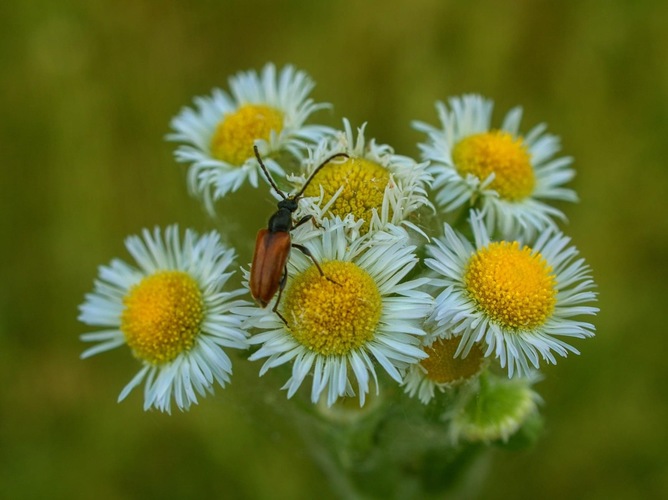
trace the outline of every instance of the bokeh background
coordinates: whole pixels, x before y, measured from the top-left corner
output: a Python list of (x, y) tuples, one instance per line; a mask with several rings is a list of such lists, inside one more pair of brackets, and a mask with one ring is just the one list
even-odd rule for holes
[(317, 117), (335, 127), (345, 115), (356, 126), (368, 120), (368, 133), (402, 153), (415, 156), (420, 135), (409, 127), (413, 118), (436, 123), (434, 100), (474, 91), (495, 99), (497, 124), (510, 106), (524, 105), (524, 130), (544, 120), (562, 139), (564, 153), (574, 157), (581, 203), (563, 207), (571, 220), (565, 228), (593, 269), (601, 297), (596, 339), (575, 343), (582, 352), (544, 370), (545, 380), (536, 387), (545, 399), (546, 432), (535, 448), (518, 453), (496, 450), (480, 493), (480, 498), (667, 498), (668, 494), (666, 276), (668, 241), (668, 30), (666, 1), (377, 1), (281, 1), (36, 0), (0, 3), (0, 229), (0, 498), (136, 499), (141, 498), (334, 498), (288, 419), (268, 413), (278, 380), (256, 378), (258, 366), (236, 359), (233, 384), (184, 414), (143, 413), (140, 390), (118, 405), (116, 396), (138, 367), (122, 349), (81, 362), (77, 309), (101, 265), (126, 254), (122, 239), (144, 227), (174, 223), (204, 231), (215, 227), (225, 232), (248, 263), (255, 233), (272, 210), (271, 197), (234, 196), (220, 206), (225, 215), (213, 222), (187, 193), (183, 168), (172, 162), (172, 146), (163, 140), (170, 118), (196, 95), (205, 94), (239, 70), (260, 69), (266, 62), (291, 63), (308, 72), (318, 83), (312, 97), (335, 104), (334, 111)]

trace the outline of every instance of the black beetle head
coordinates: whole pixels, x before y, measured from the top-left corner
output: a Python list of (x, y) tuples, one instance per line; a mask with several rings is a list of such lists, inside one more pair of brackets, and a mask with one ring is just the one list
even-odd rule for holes
[(285, 198), (287, 199), (280, 200), (277, 205), (279, 209), (286, 209), (290, 211), (290, 212), (294, 212), (297, 210), (298, 206), (298, 200), (294, 198)]

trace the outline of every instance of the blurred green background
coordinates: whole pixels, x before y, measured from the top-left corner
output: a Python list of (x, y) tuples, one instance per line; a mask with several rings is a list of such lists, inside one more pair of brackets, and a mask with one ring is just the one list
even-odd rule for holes
[(140, 390), (118, 405), (115, 398), (138, 367), (122, 349), (82, 362), (77, 307), (91, 288), (99, 265), (126, 255), (122, 239), (144, 228), (175, 222), (201, 231), (216, 227), (226, 232), (248, 263), (255, 233), (272, 210), (271, 197), (234, 196), (220, 207), (231, 212), (212, 222), (186, 191), (184, 171), (171, 160), (173, 146), (164, 142), (169, 120), (178, 110), (240, 70), (261, 68), (265, 62), (294, 63), (318, 82), (312, 97), (335, 104), (334, 111), (316, 116), (335, 127), (345, 115), (356, 126), (368, 120), (368, 133), (404, 154), (415, 155), (422, 136), (409, 127), (413, 118), (436, 123), (433, 101), (466, 92), (478, 92), (496, 100), (496, 124), (512, 105), (524, 105), (524, 130), (544, 120), (562, 138), (564, 154), (574, 155), (580, 204), (563, 208), (571, 220), (565, 229), (593, 268), (601, 296), (596, 338), (575, 343), (582, 352), (544, 370), (546, 377), (537, 387), (545, 400), (546, 433), (533, 450), (515, 453), (496, 450), (480, 498), (668, 498), (667, 423), (666, 259), (668, 252), (668, 139), (668, 4), (664, 1), (441, 1), (437, 0), (340, 2), (280, 1), (37, 0), (0, 4), (0, 171), (2, 242), (0, 250), (0, 498), (88, 498), (111, 499), (203, 497), (241, 499), (334, 497), (324, 485), (325, 478), (285, 419), (269, 414), (280, 379), (256, 379), (258, 366), (236, 359), (233, 384), (184, 414), (143, 413)]

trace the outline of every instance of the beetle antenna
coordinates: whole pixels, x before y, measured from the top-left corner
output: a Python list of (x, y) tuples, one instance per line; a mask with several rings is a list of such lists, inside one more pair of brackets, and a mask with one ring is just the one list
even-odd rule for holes
[(287, 199), (286, 194), (281, 191), (277, 186), (267, 168), (264, 164), (262, 159), (259, 153), (257, 145), (254, 145), (253, 147), (255, 155), (266, 177), (273, 188), (283, 199)]
[(297, 198), (301, 196), (312, 180), (319, 171), (327, 164), (334, 159), (340, 157), (345, 158), (349, 158), (349, 155), (345, 153), (338, 153), (331, 156), (323, 162), (313, 171), (304, 184), (301, 189), (297, 194), (292, 197)]

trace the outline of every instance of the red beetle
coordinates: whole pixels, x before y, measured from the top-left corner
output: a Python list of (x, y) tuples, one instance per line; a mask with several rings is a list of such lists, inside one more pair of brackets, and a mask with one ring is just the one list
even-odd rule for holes
[(298, 209), (298, 201), (309, 184), (319, 170), (332, 160), (338, 157), (349, 157), (344, 153), (335, 154), (326, 160), (314, 170), (299, 192), (291, 196), (287, 195), (279, 189), (263, 162), (256, 145), (254, 148), (255, 155), (264, 173), (272, 187), (283, 199), (277, 203), (278, 209), (270, 218), (266, 229), (262, 229), (258, 232), (250, 274), (250, 290), (252, 295), (262, 308), (266, 307), (278, 290), (279, 296), (272, 310), (277, 314), (287, 326), (287, 322), (278, 310), (281, 295), (287, 280), (287, 263), (291, 247), (295, 247), (312, 260), (322, 276), (323, 272), (317, 261), (305, 246), (291, 242), (290, 231), (313, 219), (313, 215), (305, 215), (295, 223), (292, 218), (292, 214)]

